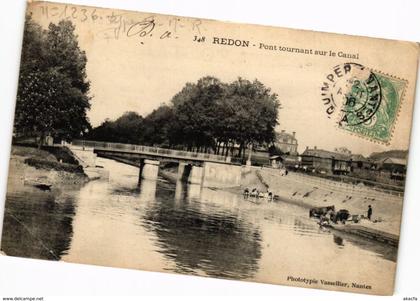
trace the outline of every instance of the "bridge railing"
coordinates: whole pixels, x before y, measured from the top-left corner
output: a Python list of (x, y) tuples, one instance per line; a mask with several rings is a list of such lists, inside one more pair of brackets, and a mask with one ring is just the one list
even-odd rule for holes
[(187, 151), (168, 149), (156, 147), (139, 145), (119, 143), (103, 142), (98, 141), (80, 140), (73, 140), (72, 144), (78, 146), (93, 148), (112, 149), (127, 151), (131, 151), (141, 153), (162, 155), (178, 157), (200, 159), (204, 159), (213, 161), (226, 162), (226, 157), (219, 155), (204, 153), (191, 152)]

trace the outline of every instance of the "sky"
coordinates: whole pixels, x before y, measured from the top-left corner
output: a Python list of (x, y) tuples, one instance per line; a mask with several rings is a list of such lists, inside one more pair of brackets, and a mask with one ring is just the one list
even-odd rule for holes
[[(391, 41), (303, 31), (227, 23), (189, 18), (137, 13), (123, 11), (67, 6), (63, 4), (38, 4), (29, 5), (33, 19), (45, 27), (51, 22), (55, 23), (64, 18), (71, 20), (76, 26), (80, 48), (87, 52), (87, 76), (91, 83), (92, 106), (88, 114), (91, 124), (96, 127), (107, 118), (116, 119), (127, 111), (134, 111), (144, 116), (163, 103), (169, 103), (171, 98), (188, 82), (195, 82), (203, 76), (214, 76), (227, 83), (241, 77), (251, 80), (257, 79), (277, 93), (282, 106), (280, 110), (277, 130), (295, 131), (299, 146), (297, 151), (301, 152), (308, 146), (330, 150), (344, 146), (356, 153), (367, 155), (373, 152), (394, 149), (407, 149), (409, 140), (416, 68), (413, 63), (418, 51), (412, 44), (403, 42), (397, 43)], [(348, 62), (349, 58), (314, 55), (315, 50), (340, 52), (359, 55), (354, 61), (376, 70), (408, 80), (405, 95), (390, 143), (386, 145), (353, 135), (338, 128), (334, 120), (328, 119), (321, 97), (321, 88), (326, 76), (333, 71), (334, 66)], [(251, 42), (249, 47), (214, 44), (214, 37)], [(312, 55), (280, 51), (280, 46), (312, 49)], [(205, 38), (205, 42), (194, 41), (195, 37)], [(414, 68), (405, 68), (411, 64)]]

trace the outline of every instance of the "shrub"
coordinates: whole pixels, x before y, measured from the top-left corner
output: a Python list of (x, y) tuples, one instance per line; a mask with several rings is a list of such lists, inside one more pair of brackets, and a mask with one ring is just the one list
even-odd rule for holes
[(28, 158), (23, 161), (27, 164), (36, 168), (42, 168), (47, 170), (51, 170), (62, 171), (73, 173), (84, 174), (82, 166), (73, 164), (63, 163), (36, 158)]

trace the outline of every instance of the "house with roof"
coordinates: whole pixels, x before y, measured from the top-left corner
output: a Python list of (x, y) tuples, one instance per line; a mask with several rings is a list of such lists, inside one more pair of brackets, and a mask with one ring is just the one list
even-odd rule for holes
[(275, 136), (274, 146), (283, 153), (286, 154), (293, 155), (297, 155), (298, 142), (296, 136), (296, 132), (288, 133), (284, 130), (281, 130), (281, 132), (276, 132), (276, 138)]
[(364, 157), (363, 155), (357, 154), (352, 154), (351, 156), (350, 154), (351, 166), (351, 172), (355, 172), (363, 170), (374, 170), (378, 167), (375, 161), (369, 158)]
[(319, 149), (315, 146), (311, 149), (307, 146), (305, 150), (301, 155), (301, 166), (304, 170), (328, 174), (347, 174), (351, 172), (351, 155), (345, 153), (335, 152)]
[(276, 132), (276, 136), (273, 145), (275, 148), (275, 150), (270, 157), (270, 165), (274, 168), (280, 168), (297, 169), (300, 164), (300, 158), (297, 151), (298, 143), (296, 136), (296, 132), (288, 133), (284, 130), (280, 132)]
[(402, 171), (400, 172), (406, 171), (407, 164), (407, 160), (406, 159), (398, 158), (388, 157), (383, 159), (382, 159), (380, 163), (381, 168), (387, 170), (395, 170)]
[(407, 166), (407, 160), (402, 158), (391, 157), (387, 157), (382, 159), (376, 164), (378, 164), (378, 168), (383, 172), (387, 172), (390, 174), (390, 178), (392, 179), (399, 180), (404, 180), (405, 178)]

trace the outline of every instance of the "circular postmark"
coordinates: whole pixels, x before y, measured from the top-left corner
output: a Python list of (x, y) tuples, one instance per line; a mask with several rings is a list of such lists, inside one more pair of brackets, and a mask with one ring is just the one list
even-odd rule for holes
[(382, 100), (382, 96), (380, 83), (374, 72), (360, 64), (356, 63), (346, 63), (335, 66), (332, 70), (326, 77), (321, 88), (321, 94), (325, 109), (328, 118), (336, 120), (340, 127), (344, 127), (362, 125), (369, 126), (375, 124), (376, 120), (375, 114), (380, 106)]

